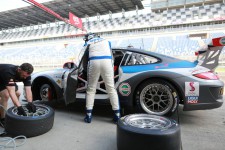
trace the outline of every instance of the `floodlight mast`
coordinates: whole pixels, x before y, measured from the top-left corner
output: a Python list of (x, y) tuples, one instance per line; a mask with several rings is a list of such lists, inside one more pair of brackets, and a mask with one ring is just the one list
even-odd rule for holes
[[(52, 15), (61, 20), (64, 21), (64, 22), (69, 24), (79, 29), (81, 29), (77, 27), (73, 24), (71, 24), (70, 20), (67, 19), (62, 17), (57, 13), (47, 7), (42, 4), (39, 3), (34, 0), (22, 0), (30, 4), (32, 4), (37, 7)], [(86, 31), (86, 30), (82, 28), (81, 30), (84, 31), (82, 30)]]

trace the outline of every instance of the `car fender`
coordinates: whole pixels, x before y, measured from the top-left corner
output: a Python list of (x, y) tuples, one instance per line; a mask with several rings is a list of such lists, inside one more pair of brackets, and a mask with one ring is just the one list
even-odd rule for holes
[(56, 91), (57, 97), (57, 99), (62, 99), (63, 97), (64, 80), (63, 75), (64, 77), (65, 72), (69, 71), (67, 70), (69, 69), (59, 69), (55, 70), (42, 72), (39, 72), (32, 75), (32, 79), (31, 80), (32, 84), (32, 88), (41, 82), (47, 82), (51, 83)]
[(36, 84), (42, 81), (45, 82), (51, 83), (53, 86), (55, 90), (57, 95), (57, 99), (62, 99), (63, 97), (63, 90), (60, 86), (59, 88), (58, 84), (53, 80), (54, 79), (47, 75), (41, 75), (43, 76), (39, 76), (33, 80), (32, 84), (31, 86), (33, 90), (35, 85), (36, 87)]
[[(150, 80), (156, 78), (165, 80), (169, 82), (175, 86), (178, 93), (184, 93), (184, 89), (181, 85), (176, 82), (176, 79), (179, 78), (183, 77), (183, 75), (169, 71), (159, 72), (155, 71), (157, 72), (143, 72), (138, 75), (132, 75), (134, 76), (127, 75), (131, 77), (124, 79), (126, 78), (122, 78), (125, 80), (120, 81), (120, 83), (117, 88), (121, 104), (126, 103), (128, 104), (128, 107), (130, 107), (134, 105), (134, 100), (137, 87), (147, 80)], [(128, 85), (129, 88), (127, 92), (131, 94), (124, 94), (122, 86), (124, 85)], [(179, 99), (181, 99), (185, 96), (182, 94), (178, 95), (182, 98)], [(123, 74), (123, 76), (126, 76), (126, 74)]]

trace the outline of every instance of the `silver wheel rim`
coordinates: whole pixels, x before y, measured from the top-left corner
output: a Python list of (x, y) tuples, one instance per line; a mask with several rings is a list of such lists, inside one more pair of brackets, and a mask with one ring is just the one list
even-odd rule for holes
[(134, 114), (136, 115), (132, 115), (126, 116), (124, 120), (126, 124), (139, 128), (154, 129), (166, 129), (172, 126), (174, 123), (168, 119), (164, 117), (154, 115), (144, 114)]
[(173, 105), (173, 96), (170, 90), (167, 86), (161, 84), (155, 83), (156, 84), (151, 84), (145, 87), (142, 91), (140, 95), (140, 103), (145, 112), (150, 113), (148, 114), (163, 115), (169, 112), (171, 109)]
[[(49, 115), (50, 109), (48, 107), (41, 105), (36, 105), (35, 103), (36, 108), (36, 112), (35, 113), (29, 112), (27, 108), (25, 107), (27, 106), (23, 106), (23, 108), (25, 111), (27, 115), (27, 117), (31, 117), (46, 116), (48, 113)], [(16, 107), (15, 106), (12, 110), (12, 112), (15, 116), (16, 115), (21, 116), (19, 115), (18, 115), (18, 111)]]
[(40, 92), (40, 96), (42, 101), (49, 101), (49, 94), (48, 96), (49, 88), (51, 87), (44, 87), (46, 88), (41, 88)]

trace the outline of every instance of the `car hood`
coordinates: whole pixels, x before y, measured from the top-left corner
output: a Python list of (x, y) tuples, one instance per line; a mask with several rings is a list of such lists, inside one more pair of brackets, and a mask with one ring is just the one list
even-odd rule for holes
[(62, 76), (62, 74), (66, 71), (70, 69), (65, 69), (59, 68), (61, 69), (56, 69), (52, 70), (44, 71), (33, 73), (31, 77), (32, 79), (32, 80), (36, 78), (36, 77), (43, 76), (50, 76), (57, 77)]

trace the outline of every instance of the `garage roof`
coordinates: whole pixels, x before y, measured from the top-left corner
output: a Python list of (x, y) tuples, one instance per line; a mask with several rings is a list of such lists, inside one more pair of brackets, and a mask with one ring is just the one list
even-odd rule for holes
[[(98, 12), (101, 15), (108, 14), (110, 10), (112, 13), (116, 13), (121, 12), (122, 8), (126, 11), (128, 11), (135, 10), (137, 5), (139, 9), (143, 9), (143, 6), (141, 0), (55, 0), (50, 2), (42, 3), (42, 4), (47, 7), (51, 9), (60, 15), (64, 18), (68, 18), (69, 11), (70, 12), (81, 18), (85, 18), (86, 15), (90, 16), (96, 16)], [(56, 18), (41, 9), (31, 5), (31, 6), (15, 9), (2, 12), (0, 12), (0, 30), (11, 28), (26, 26), (31, 25), (37, 25), (38, 23), (55, 22)]]

